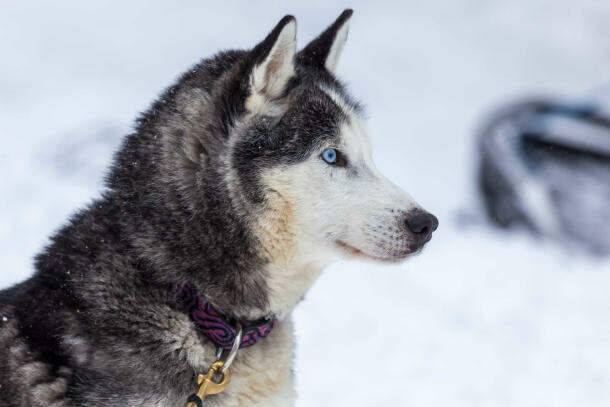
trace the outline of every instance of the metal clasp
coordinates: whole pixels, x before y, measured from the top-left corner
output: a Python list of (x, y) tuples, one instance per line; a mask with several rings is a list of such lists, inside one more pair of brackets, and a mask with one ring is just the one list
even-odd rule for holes
[[(231, 378), (231, 373), (229, 368), (233, 361), (241, 344), (242, 333), (242, 327), (238, 322), (237, 327), (237, 334), (231, 349), (224, 361), (222, 358), (223, 348), (218, 348), (216, 356), (216, 360), (210, 367), (207, 373), (198, 375), (197, 380), (198, 389), (196, 393), (188, 397), (186, 407), (202, 407), (203, 401), (207, 395), (217, 394), (223, 391), (229, 383)], [(220, 381), (214, 381), (215, 375), (220, 375)]]

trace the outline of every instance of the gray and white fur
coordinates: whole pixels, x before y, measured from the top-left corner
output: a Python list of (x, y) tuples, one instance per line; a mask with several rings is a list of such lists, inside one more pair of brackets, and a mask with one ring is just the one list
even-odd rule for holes
[[(254, 49), (225, 51), (203, 60), (187, 72), (139, 117), (134, 133), (126, 136), (108, 173), (103, 195), (72, 216), (35, 260), (36, 272), (31, 278), (0, 293), (0, 406), (17, 406), (181, 406), (195, 389), (195, 374), (206, 371), (216, 355), (214, 345), (196, 330), (176, 299), (176, 287), (188, 281), (218, 309), (234, 318), (255, 319), (274, 313), (279, 322), (271, 335), (252, 347), (240, 350), (232, 367), (232, 381), (223, 393), (205, 398), (209, 406), (289, 406), (294, 404), (292, 309), (328, 263), (345, 256), (397, 262), (421, 250), (439, 223), (408, 195), (383, 177), (373, 164), (361, 106), (350, 97), (334, 73), (347, 36), (351, 10), (346, 10), (330, 27), (297, 54), (295, 18), (287, 15)], [(338, 153), (335, 163), (327, 163), (320, 154), (329, 147)]]

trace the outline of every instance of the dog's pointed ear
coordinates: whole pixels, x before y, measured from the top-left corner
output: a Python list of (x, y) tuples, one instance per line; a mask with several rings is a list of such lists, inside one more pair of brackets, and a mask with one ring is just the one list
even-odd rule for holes
[(295, 74), (296, 40), (296, 21), (293, 16), (287, 15), (280, 21), (267, 37), (250, 52), (252, 64), (249, 80), (250, 94), (246, 102), (246, 108), (250, 111), (259, 111), (266, 106), (269, 102), (282, 96), (286, 89), (289, 82)]
[(349, 20), (353, 13), (352, 9), (346, 9), (325, 31), (307, 45), (297, 56), (299, 63), (306, 65), (320, 68), (324, 68), (330, 72), (334, 73), (347, 38), (349, 27)]

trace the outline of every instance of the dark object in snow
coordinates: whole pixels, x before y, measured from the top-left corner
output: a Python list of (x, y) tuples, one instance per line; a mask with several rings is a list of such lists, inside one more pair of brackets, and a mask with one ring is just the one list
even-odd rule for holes
[(529, 100), (508, 106), (495, 113), (482, 129), (478, 145), (480, 161), (478, 176), (479, 187), (488, 218), (495, 224), (503, 228), (523, 227), (537, 234), (551, 237), (570, 244), (578, 244), (597, 254), (610, 254), (610, 116), (605, 115), (593, 105), (571, 105), (542, 100)]

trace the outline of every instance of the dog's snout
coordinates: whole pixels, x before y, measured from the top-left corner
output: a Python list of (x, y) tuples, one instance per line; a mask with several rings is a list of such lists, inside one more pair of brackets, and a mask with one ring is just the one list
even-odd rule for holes
[(438, 219), (433, 215), (429, 213), (422, 211), (417, 211), (413, 213), (406, 218), (406, 224), (409, 230), (416, 236), (425, 242), (431, 238), (432, 232), (436, 230), (438, 226)]

